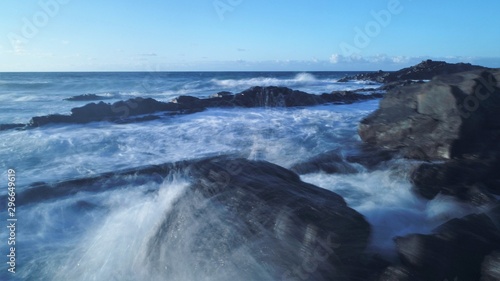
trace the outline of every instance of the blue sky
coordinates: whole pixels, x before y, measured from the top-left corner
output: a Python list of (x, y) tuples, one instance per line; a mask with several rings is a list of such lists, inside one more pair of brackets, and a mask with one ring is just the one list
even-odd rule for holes
[(316, 70), (393, 70), (408, 66), (429, 58), (457, 62), (467, 62), (500, 68), (500, 1), (493, 0), (475, 1), (458, 0), (452, 1), (408, 0), (308, 0), (147, 0), (143, 1), (115, 0), (45, 0), (33, 1), (3, 0), (0, 6), (0, 71), (120, 71), (273, 70), (311, 71)]

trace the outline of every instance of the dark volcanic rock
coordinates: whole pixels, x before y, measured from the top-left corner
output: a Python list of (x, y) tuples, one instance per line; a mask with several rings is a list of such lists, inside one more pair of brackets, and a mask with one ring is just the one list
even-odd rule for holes
[(500, 252), (497, 251), (486, 257), (483, 262), (481, 270), (481, 281), (496, 281), (500, 280)]
[(308, 106), (330, 103), (349, 103), (377, 98), (381, 98), (382, 94), (362, 94), (350, 91), (345, 91), (333, 92), (328, 94), (326, 93), (319, 95), (312, 94), (283, 87), (269, 86), (271, 87), (253, 87), (235, 95), (231, 95), (228, 93), (219, 93), (217, 97), (212, 97), (208, 99), (199, 99), (199, 103), (206, 107), (232, 107), (236, 106), (247, 107), (285, 107)]
[(327, 95), (326, 93), (321, 95), (321, 98), (325, 101), (329, 103), (351, 103), (359, 101), (372, 99), (377, 98), (381, 98), (384, 96), (383, 95), (379, 93), (365, 94), (360, 94), (356, 92), (346, 91), (335, 91)]
[(73, 118), (72, 120), (71, 116), (58, 114), (52, 114), (50, 115), (34, 117), (30, 120), (29, 126), (34, 127), (36, 127), (46, 125), (52, 123), (73, 123)]
[(388, 83), (378, 88), (378, 90), (380, 90), (389, 91), (399, 87), (407, 86), (417, 84), (421, 84), (425, 83), (424, 81), (420, 80), (414, 81), (416, 80), (404, 80), (400, 81), (397, 81)]
[(265, 106), (273, 107), (280, 106), (285, 107), (300, 106), (315, 105), (323, 103), (323, 102), (318, 96), (295, 90), (283, 87), (253, 87), (234, 96), (234, 104), (238, 106), (249, 107), (267, 107)]
[(403, 266), (390, 266), (386, 268), (386, 269), (377, 280), (380, 281), (427, 281), (424, 279), (422, 279), (418, 276), (416, 276), (410, 272), (411, 270)]
[(203, 100), (199, 98), (190, 96), (179, 96), (179, 97), (172, 100), (172, 103), (180, 105), (183, 108), (187, 108), (191, 109), (198, 108), (204, 108)]
[(375, 81), (381, 83), (388, 83), (407, 80), (430, 80), (435, 76), (477, 70), (486, 70), (487, 68), (466, 63), (449, 64), (443, 61), (437, 61), (427, 60), (421, 62), (421, 63), (411, 67), (402, 69), (394, 72), (386, 72), (382, 71), (360, 74), (353, 76), (349, 76), (339, 80), (339, 82), (345, 82), (352, 80)]
[(345, 161), (344, 157), (340, 153), (337, 149), (333, 151), (330, 151), (314, 157), (304, 162), (298, 163), (292, 166), (290, 169), (295, 172), (299, 174), (304, 174), (320, 172), (324, 172), (328, 174), (343, 174), (356, 173), (357, 169)]
[(358, 172), (358, 169), (352, 164), (358, 164), (364, 166), (365, 168), (372, 169), (382, 162), (393, 159), (395, 152), (393, 151), (383, 150), (367, 146), (364, 146), (341, 153), (341, 150), (332, 150), (313, 157), (305, 161), (294, 164), (291, 168), (291, 170), (299, 174), (304, 174), (320, 172), (331, 174), (346, 174)]
[(71, 101), (96, 101), (101, 100), (110, 99), (109, 97), (97, 95), (98, 94), (82, 94), (84, 95), (79, 95), (64, 99), (64, 100)]
[(307, 106), (330, 103), (349, 103), (371, 99), (382, 98), (382, 94), (362, 94), (348, 91), (342, 92), (333, 92), (329, 94), (316, 95), (294, 90), (284, 87), (253, 87), (238, 94), (234, 95), (229, 92), (222, 92), (205, 99), (189, 96), (181, 96), (167, 103), (158, 101), (151, 98), (140, 98), (130, 99), (126, 101), (119, 101), (112, 104), (102, 102), (96, 103), (91, 103), (71, 110), (71, 115), (60, 115), (56, 114), (52, 115), (33, 117), (29, 124), (32, 128), (52, 123), (85, 123), (97, 121), (109, 121), (119, 123), (126, 123), (143, 121), (157, 119), (156, 117), (151, 117), (131, 118), (131, 116), (144, 115), (163, 111), (167, 112), (167, 115), (188, 114), (202, 111), (207, 108), (220, 107), (284, 107)]
[(372, 114), (361, 121), (359, 128), (359, 135), (365, 142), (389, 149), (400, 149), (407, 157), (421, 159), (448, 159), (473, 154), (484, 153), (491, 148), (484, 144), (494, 143), (498, 137), (499, 123), (495, 121), (500, 118), (500, 91), (498, 82), (500, 78), (500, 70), (492, 71), (477, 71), (436, 77), (429, 83), (398, 88), (393, 89), (386, 94), (380, 104), (380, 108)]
[(500, 126), (497, 121), (500, 117), (500, 69), (491, 71), (475, 71), (435, 77), (430, 83), (396, 88), (388, 92), (381, 102), (379, 109), (361, 121), (359, 128), (359, 135), (365, 142), (380, 147), (399, 150), (405, 157), (424, 160), (454, 160), (443, 163), (421, 164), (411, 175), (417, 193), (432, 200), (439, 193), (453, 196), (477, 205), (486, 204), (494, 200), (490, 192), (498, 194), (500, 178), (498, 174), (500, 167)]
[[(156, 236), (149, 246), (151, 250), (151, 261), (158, 266), (157, 270), (169, 274), (164, 265), (158, 262), (184, 245), (183, 236), (173, 237), (171, 233), (184, 229), (191, 230), (190, 235), (206, 237), (203, 243), (193, 248), (193, 264), (219, 263), (211, 258), (215, 249), (223, 250), (219, 259), (237, 263), (245, 268), (245, 263), (238, 260), (237, 252), (241, 245), (249, 245), (252, 257), (262, 264), (270, 265), (268, 274), (274, 280), (349, 280), (368, 242), (370, 227), (361, 215), (348, 207), (343, 199), (336, 194), (301, 181), (295, 173), (270, 163), (220, 157), (197, 162), (190, 169), (191, 176), (196, 180), (188, 192), (178, 203), (175, 208), (158, 228)], [(200, 222), (186, 214), (198, 213), (203, 216), (203, 227), (195, 229), (190, 226)], [(208, 198), (209, 202), (198, 204), (192, 202), (204, 202)], [(205, 242), (211, 248), (204, 248)], [(226, 231), (229, 226), (232, 230)]]
[(428, 163), (422, 164), (413, 171), (411, 175), (411, 179), (417, 192), (424, 197), (430, 199), (434, 198), (439, 193), (455, 196), (461, 199), (472, 203), (475, 205), (481, 205), (489, 203), (495, 200), (488, 192), (500, 191), (499, 187), (492, 182), (500, 180), (500, 161), (498, 160), (453, 160), (442, 163)]
[(26, 127), (26, 124), (0, 124), (0, 131), (4, 130), (8, 130), (17, 128), (21, 128)]
[[(422, 280), (432, 280), (441, 281), (446, 279), (451, 280), (480, 280), (481, 276), (481, 266), (485, 257), (495, 250), (500, 249), (500, 232), (497, 226), (498, 222), (493, 221), (487, 214), (473, 214), (460, 219), (454, 219), (447, 222), (435, 229), (433, 234), (426, 235), (418, 234), (413, 234), (403, 237), (396, 238), (396, 242), (400, 258), (403, 264), (409, 270), (410, 275), (417, 276)], [(484, 265), (483, 266), (483, 273), (485, 267), (492, 268)]]
[(393, 159), (396, 154), (396, 151), (377, 148), (369, 145), (363, 145), (358, 147), (353, 150), (346, 153), (345, 158), (349, 163), (356, 163), (361, 165), (369, 169), (373, 169), (378, 165), (386, 161)]
[(219, 92), (210, 96), (210, 98), (220, 98), (228, 96), (232, 96), (234, 94), (231, 92), (226, 91), (223, 91)]
[(71, 115), (52, 115), (36, 117), (32, 118), (29, 125), (35, 127), (42, 126), (51, 123), (86, 123), (98, 121), (103, 121), (124, 122), (132, 116), (143, 115), (161, 111), (172, 111), (181, 109), (177, 104), (160, 102), (150, 98), (136, 98), (117, 102), (112, 104), (101, 102), (97, 103), (91, 103), (81, 107), (71, 109)]
[[(370, 227), (362, 215), (347, 206), (342, 197), (330, 191), (302, 182), (295, 173), (271, 163), (228, 157), (217, 157), (206, 159), (143, 167), (85, 178), (52, 184), (39, 183), (24, 189), (18, 194), (21, 205), (69, 196), (78, 192), (89, 192), (107, 191), (125, 185), (129, 185), (136, 181), (144, 183), (148, 179), (160, 185), (164, 178), (175, 175), (191, 179), (170, 210), (161, 216), (156, 229), (146, 234), (148, 252), (146, 264), (153, 267), (147, 270), (157, 271), (159, 276), (174, 280), (184, 280), (185, 273), (176, 270), (197, 268), (197, 272), (213, 273), (220, 270), (226, 277), (235, 274), (233, 280), (350, 280), (364, 268), (359, 268), (370, 236)], [(190, 253), (190, 266), (176, 266), (176, 255)], [(238, 266), (237, 272), (226, 272), (232, 263)]]

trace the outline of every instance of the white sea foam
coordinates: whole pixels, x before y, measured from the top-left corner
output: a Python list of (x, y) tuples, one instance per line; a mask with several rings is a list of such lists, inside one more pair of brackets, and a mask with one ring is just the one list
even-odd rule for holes
[(140, 186), (123, 186), (121, 189), (99, 193), (80, 193), (68, 198), (32, 205), (23, 206), (22, 214), (25, 218), (22, 224), (31, 230), (19, 236), (19, 250), (28, 253), (20, 257), (23, 268), (17, 273), (22, 280), (149, 280), (144, 257), (147, 253), (147, 243), (151, 233), (173, 205), (174, 201), (184, 192), (187, 183), (180, 179), (173, 179), (161, 185), (157, 193), (144, 192), (152, 188), (158, 190), (158, 183), (150, 183)]
[[(173, 175), (158, 187), (158, 183), (148, 183), (138, 186), (126, 185), (117, 190), (107, 191), (95, 194), (83, 193), (51, 202), (24, 207), (25, 223), (33, 232), (23, 237), (21, 250), (29, 249), (35, 255), (26, 260), (18, 276), (24, 280), (32, 280), (36, 278), (55, 280), (159, 280), (219, 280), (223, 281), (242, 280), (277, 280), (271, 276), (273, 268), (263, 265), (251, 255), (253, 245), (267, 242), (261, 238), (257, 241), (246, 241), (233, 248), (220, 249), (221, 246), (230, 247), (234, 240), (238, 240), (236, 220), (233, 225), (227, 223), (225, 210), (212, 205), (205, 199), (195, 197), (178, 201), (185, 191), (188, 183), (180, 176)], [(181, 219), (175, 222), (176, 226), (165, 238), (160, 230), (173, 209), (181, 212)], [(201, 207), (208, 208), (200, 221), (197, 209)], [(159, 251), (158, 258), (152, 258), (153, 251)], [(156, 239), (160, 239), (160, 244), (153, 248)], [(159, 192), (144, 192), (153, 188)], [(207, 228), (215, 228), (214, 232), (207, 231)], [(221, 233), (228, 237), (220, 237)]]
[[(29, 182), (87, 176), (97, 173), (130, 167), (189, 159), (217, 154), (237, 153), (246, 157), (263, 159), (289, 167), (298, 160), (338, 147), (343, 142), (359, 141), (354, 129), (361, 116), (369, 111), (378, 101), (371, 101), (357, 105), (358, 109), (350, 105), (334, 106), (320, 106), (307, 108), (231, 109), (212, 109), (200, 113), (174, 117), (165, 117), (160, 120), (133, 124), (119, 125), (103, 122), (98, 122), (82, 125), (54, 125), (23, 131), (4, 131), (0, 140), (0, 155), (9, 155), (9, 162), (0, 162), (4, 169), (8, 165), (16, 167), (26, 175), (20, 181)], [(8, 154), (15, 146), (16, 154)]]
[(324, 79), (320, 80), (316, 78), (313, 74), (309, 73), (300, 73), (291, 78), (260, 77), (241, 79), (212, 79), (211, 81), (216, 85), (225, 88), (246, 88), (256, 86), (279, 86), (294, 87), (313, 86), (316, 84), (320, 84), (324, 85), (326, 84), (335, 83), (338, 79)]
[(365, 216), (372, 226), (373, 235), (371, 245), (372, 250), (382, 254), (389, 258), (395, 258), (395, 246), (392, 239), (397, 236), (402, 236), (412, 233), (428, 234), (434, 228), (450, 219), (461, 217), (474, 212), (479, 212), (480, 209), (468, 206), (451, 197), (445, 196), (439, 196), (430, 201), (423, 199), (413, 192), (411, 183), (408, 179), (408, 173), (416, 163), (406, 160), (392, 160), (391, 169), (345, 175), (329, 175), (320, 173), (301, 176), (303, 180), (335, 192), (343, 196), (350, 206)]

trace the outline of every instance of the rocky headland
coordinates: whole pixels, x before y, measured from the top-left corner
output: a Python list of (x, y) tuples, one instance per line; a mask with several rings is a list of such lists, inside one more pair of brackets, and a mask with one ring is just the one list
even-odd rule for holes
[[(500, 127), (498, 123), (500, 116), (500, 69), (482, 69), (468, 71), (434, 76), (410, 76), (410, 79), (432, 79), (428, 82), (395, 87), (387, 92), (381, 101), (379, 109), (363, 119), (359, 125), (359, 135), (364, 142), (379, 148), (394, 150), (404, 157), (424, 161), (410, 174), (416, 195), (431, 199), (439, 195), (453, 196), (467, 204), (481, 207), (484, 212), (449, 221), (438, 227), (430, 234), (413, 234), (395, 239), (399, 255), (400, 263), (388, 267), (378, 280), (499, 280), (500, 221), (499, 217), (500, 173)], [(478, 67), (458, 63), (451, 68), (460, 70)], [(391, 81), (395, 75), (385, 76), (384, 81)]]
[(476, 70), (487, 70), (488, 68), (467, 63), (458, 63), (454, 64), (441, 61), (426, 60), (416, 65), (393, 72), (382, 71), (365, 73), (345, 77), (339, 80), (339, 82), (347, 82), (351, 80), (366, 81), (373, 81), (386, 84), (398, 82), (398, 83), (410, 80), (429, 80), (438, 75), (450, 74)]

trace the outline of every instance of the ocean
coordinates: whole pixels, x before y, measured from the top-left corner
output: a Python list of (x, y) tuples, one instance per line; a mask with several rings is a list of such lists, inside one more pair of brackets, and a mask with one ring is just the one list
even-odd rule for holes
[[(336, 150), (342, 153), (357, 149), (362, 144), (357, 132), (357, 125), (361, 119), (377, 109), (380, 100), (369, 100), (352, 104), (286, 108), (275, 107), (253, 108), (213, 108), (193, 114), (169, 116), (146, 122), (126, 124), (99, 122), (84, 124), (57, 124), (23, 130), (0, 130), (0, 199), (8, 195), (7, 178), (9, 168), (16, 171), (16, 193), (21, 193), (37, 182), (55, 183), (66, 180), (92, 177), (98, 174), (153, 164), (159, 164), (219, 155), (235, 155), (253, 160), (264, 160), (288, 168), (295, 164), (329, 151)], [(16, 274), (8, 272), (9, 234), (3, 226), (0, 236), (0, 280), (166, 280), (148, 269), (147, 250), (145, 246), (153, 228), (175, 206), (174, 202), (188, 185), (189, 179), (178, 176), (169, 178), (160, 183), (146, 179), (138, 180), (128, 175), (109, 190), (84, 191), (54, 199), (16, 204)], [(339, 79), (352, 72), (117, 72), (113, 73), (0, 73), (0, 124), (28, 123), (31, 117), (52, 114), (69, 114), (72, 108), (85, 105), (90, 101), (69, 101), (64, 99), (83, 94), (96, 94), (111, 102), (137, 97), (149, 97), (161, 101), (169, 101), (181, 95), (208, 97), (220, 91), (239, 92), (253, 86), (283, 86), (315, 94), (327, 93), (334, 91), (378, 87), (376, 83), (358, 82), (338, 83)], [(410, 233), (427, 233), (442, 222), (476, 211), (449, 197), (439, 196), (430, 202), (412, 194), (409, 173), (420, 162), (396, 158), (372, 170), (356, 165), (358, 173), (344, 174), (311, 173), (301, 176), (301, 180), (338, 193), (345, 199), (350, 207), (363, 214), (373, 228), (370, 249), (388, 259), (395, 258), (393, 237)], [(192, 253), (173, 251), (164, 264), (176, 265), (177, 277), (168, 280), (231, 280), (232, 276), (223, 272), (239, 273), (242, 280), (258, 280), (254, 272), (240, 272), (238, 263), (224, 265), (222, 271), (208, 271), (201, 265), (190, 265)], [(0, 210), (2, 224), (8, 225), (7, 200)], [(181, 233), (190, 244), (201, 238)]]

